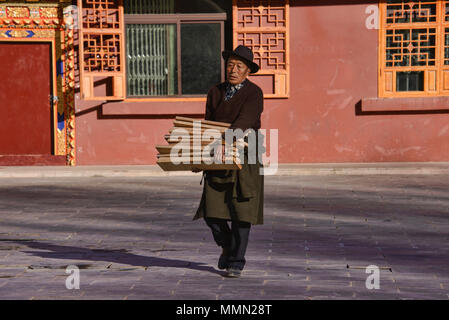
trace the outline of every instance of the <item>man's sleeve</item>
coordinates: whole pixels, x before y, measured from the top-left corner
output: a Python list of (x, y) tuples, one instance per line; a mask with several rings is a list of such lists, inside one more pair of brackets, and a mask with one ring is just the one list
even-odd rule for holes
[(213, 120), (211, 119), (212, 115), (212, 109), (211, 111), (212, 105), (212, 90), (214, 89), (212, 89), (208, 92), (207, 99), (205, 113), (205, 120)]
[(236, 120), (231, 124), (230, 129), (236, 129), (238, 128), (244, 131), (249, 128), (253, 128), (257, 126), (260, 122), (261, 114), (263, 110), (263, 94), (261, 89), (257, 88), (252, 95), (248, 96), (247, 100), (243, 105), (241, 110)]

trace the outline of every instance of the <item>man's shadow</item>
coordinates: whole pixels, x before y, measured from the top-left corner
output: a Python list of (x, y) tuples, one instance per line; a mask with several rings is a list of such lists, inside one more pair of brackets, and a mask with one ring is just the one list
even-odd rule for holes
[[(69, 246), (64, 246), (45, 243), (32, 240), (33, 241), (12, 241), (33, 249), (44, 250), (48, 252), (40, 251), (21, 251), (25, 253), (44, 258), (74, 260), (101, 261), (122, 264), (126, 264), (131, 266), (149, 268), (154, 267), (183, 268), (201, 271), (205, 271), (220, 275), (224, 274), (210, 266), (205, 265), (201, 263), (183, 260), (146, 256), (142, 256), (126, 252), (126, 250), (91, 249)], [(153, 250), (152, 252), (164, 251), (162, 250)]]

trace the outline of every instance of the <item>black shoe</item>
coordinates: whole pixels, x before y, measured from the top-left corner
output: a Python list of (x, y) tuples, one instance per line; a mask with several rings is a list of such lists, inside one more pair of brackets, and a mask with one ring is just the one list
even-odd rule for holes
[(239, 278), (241, 275), (242, 270), (241, 270), (237, 268), (230, 267), (228, 268), (227, 269), (227, 277), (234, 278)]
[(228, 251), (230, 251), (226, 248), (223, 248), (222, 254), (220, 255), (218, 263), (218, 268), (221, 270), (228, 268), (228, 259), (229, 255)]

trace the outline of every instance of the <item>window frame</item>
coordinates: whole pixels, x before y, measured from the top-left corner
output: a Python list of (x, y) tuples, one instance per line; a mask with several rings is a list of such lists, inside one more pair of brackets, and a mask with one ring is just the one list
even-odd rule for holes
[[(449, 21), (445, 21), (446, 13), (446, 5), (449, 1), (445, 0), (436, 0), (436, 22), (394, 23), (387, 24), (386, 18), (387, 0), (379, 0), (379, 19), (378, 42), (378, 96), (382, 98), (404, 97), (428, 97), (449, 96), (449, 65), (444, 65), (445, 43), (445, 28), (449, 28)], [(401, 29), (430, 29), (435, 28), (435, 65), (429, 66), (410, 66), (400, 67), (396, 66), (386, 67), (386, 38), (388, 30)], [(396, 84), (396, 73), (404, 71), (424, 71), (424, 91), (397, 91)], [(415, 0), (415, 4), (421, 3), (421, 0)]]
[[(181, 54), (181, 24), (187, 23), (192, 24), (196, 23), (200, 24), (213, 23), (220, 23), (220, 44), (221, 48), (220, 53), (225, 49), (225, 23), (227, 19), (227, 13), (198, 13), (187, 14), (177, 13), (175, 14), (124, 14), (124, 27), (129, 24), (172, 24), (176, 25), (177, 43), (176, 53), (177, 55), (177, 62), (178, 94), (174, 95), (144, 96), (130, 96), (126, 92), (126, 100), (154, 100), (158, 99), (177, 100), (185, 98), (205, 98), (208, 93), (200, 94), (182, 94), (182, 81), (181, 77), (182, 73)], [(221, 82), (225, 81), (225, 69), (224, 62), (220, 54), (221, 70)], [(127, 65), (127, 52), (125, 52), (125, 62)], [(126, 85), (128, 82), (128, 76), (126, 73)], [(128, 41), (125, 34), (124, 41)]]

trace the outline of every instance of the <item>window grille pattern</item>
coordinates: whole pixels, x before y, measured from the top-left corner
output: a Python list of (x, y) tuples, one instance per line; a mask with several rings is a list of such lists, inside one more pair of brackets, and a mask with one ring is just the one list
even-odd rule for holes
[[(244, 45), (252, 49), (254, 53), (254, 62), (258, 64), (261, 68), (259, 72), (251, 77), (257, 84), (258, 79), (264, 79), (265, 86), (264, 90), (266, 98), (288, 97), (289, 93), (289, 49), (288, 38), (289, 26), (288, 22), (289, 6), (289, 0), (234, 0), (233, 5), (234, 41), (234, 48), (238, 45)], [(272, 87), (272, 93), (265, 89)], [(267, 85), (267, 79), (270, 84)]]
[[(80, 27), (80, 61), (81, 93), (83, 98), (96, 100), (121, 99), (125, 97), (125, 72), (123, 48), (123, 0), (81, 0), (80, 13), (81, 20)], [(102, 84), (106, 83), (105, 88), (99, 88)]]
[(286, 19), (285, 4), (281, 1), (276, 2), (274, 1), (239, 1), (238, 3), (241, 7), (238, 12), (238, 19), (237, 23), (239, 28), (248, 28), (253, 27), (257, 28), (264, 27), (286, 27), (287, 23)]
[(387, 10), (387, 15), (386, 22), (389, 24), (406, 23), (429, 22), (436, 22), (437, 16), (437, 9), (438, 1), (436, 0), (430, 1), (432, 0), (411, 1), (394, 0), (388, 1)]
[(449, 69), (444, 66), (449, 66), (449, 51), (448, 47), (449, 39), (449, 1), (429, 0), (387, 0), (381, 2), (380, 11), (381, 15), (379, 57), (380, 72), (379, 77), (379, 96), (385, 97), (394, 96), (423, 96), (447, 94), (449, 87)]
[(120, 28), (119, 15), (119, 10), (118, 1), (110, 0), (85, 0), (83, 5), (82, 26), (84, 28), (101, 28), (99, 29), (108, 28)]
[(120, 63), (120, 35), (116, 34), (84, 34), (84, 60), (85, 64), (84, 70), (91, 72), (114, 71), (120, 71), (121, 68)]
[(270, 69), (275, 70), (286, 70), (286, 49), (285, 51), (286, 36), (285, 32), (253, 32), (249, 33), (243, 33), (239, 34), (238, 42), (253, 49), (254, 54), (254, 62), (256, 63), (264, 70)]
[(176, 81), (177, 77), (176, 64), (176, 25), (162, 24), (130, 24), (126, 26), (127, 52), (127, 73), (128, 81), (127, 92), (129, 96), (159, 96), (172, 95), (176, 94), (177, 85)]
[(396, 66), (435, 66), (436, 62), (436, 28), (429, 28), (427, 29), (397, 29), (387, 30), (386, 35), (387, 42), (386, 51), (386, 58), (385, 62), (387, 67)]

